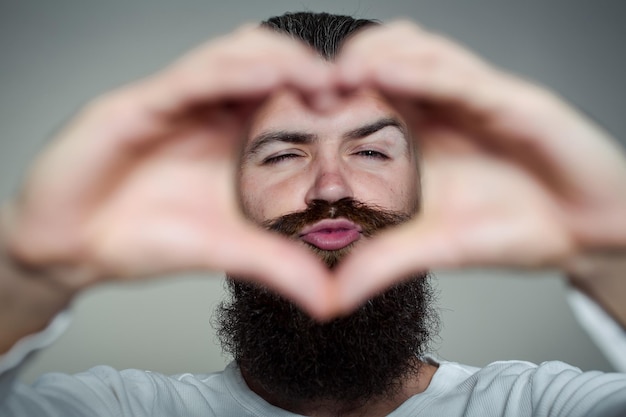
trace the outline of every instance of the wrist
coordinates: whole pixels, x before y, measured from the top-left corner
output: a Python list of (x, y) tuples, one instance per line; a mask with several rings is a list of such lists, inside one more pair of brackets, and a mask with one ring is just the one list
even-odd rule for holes
[(564, 270), (571, 285), (586, 294), (595, 301), (626, 330), (626, 249), (620, 250), (606, 251), (581, 254), (570, 260), (566, 265)]
[(64, 273), (63, 268), (53, 267), (49, 268), (30, 265), (18, 257), (12, 249), (11, 242), (11, 221), (8, 206), (4, 205), (0, 211), (0, 353), (7, 351), (16, 342), (27, 335), (44, 329), (57, 314), (66, 309), (78, 290), (66, 285), (67, 279), (57, 279)]

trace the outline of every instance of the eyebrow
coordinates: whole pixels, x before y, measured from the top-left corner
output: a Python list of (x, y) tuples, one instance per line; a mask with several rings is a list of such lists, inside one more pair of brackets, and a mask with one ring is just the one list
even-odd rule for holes
[(316, 139), (316, 135), (302, 132), (284, 131), (270, 131), (259, 135), (251, 142), (251, 146), (245, 152), (246, 155), (252, 155), (256, 153), (261, 149), (267, 145), (274, 142), (282, 142), (296, 144), (307, 144), (311, 143)]
[(374, 122), (357, 128), (348, 132), (344, 135), (346, 138), (353, 139), (358, 139), (366, 137), (375, 133), (387, 127), (396, 127), (406, 138), (406, 130), (404, 126), (398, 119), (391, 117), (385, 117)]
[[(303, 132), (279, 130), (262, 133), (253, 139), (250, 146), (245, 152), (245, 156), (250, 156), (256, 153), (268, 144), (275, 142), (282, 142), (294, 144), (309, 144), (317, 139), (317, 135)], [(397, 119), (392, 117), (384, 117), (372, 123), (358, 127), (345, 133), (343, 136), (348, 139), (360, 139), (371, 135), (387, 127), (394, 127), (398, 129), (406, 139), (406, 129), (402, 123)]]

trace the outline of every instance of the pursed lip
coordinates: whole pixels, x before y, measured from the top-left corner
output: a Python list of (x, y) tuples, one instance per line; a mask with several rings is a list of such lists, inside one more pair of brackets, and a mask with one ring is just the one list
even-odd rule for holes
[(322, 250), (339, 250), (358, 240), (361, 236), (361, 227), (347, 219), (342, 218), (336, 219), (324, 219), (312, 225), (304, 227), (299, 235), (300, 239)]

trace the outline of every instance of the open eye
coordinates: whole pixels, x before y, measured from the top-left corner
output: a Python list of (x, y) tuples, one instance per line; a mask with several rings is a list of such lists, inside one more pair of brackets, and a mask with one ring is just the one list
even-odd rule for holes
[(389, 157), (381, 152), (374, 150), (368, 149), (366, 150), (362, 150), (354, 153), (357, 155), (372, 159), (376, 159), (385, 160), (389, 159)]

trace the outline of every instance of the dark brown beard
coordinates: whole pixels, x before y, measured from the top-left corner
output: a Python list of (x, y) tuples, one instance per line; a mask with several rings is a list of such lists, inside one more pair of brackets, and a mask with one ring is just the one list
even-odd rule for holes
[[(227, 280), (232, 299), (219, 305), (217, 316), (217, 331), (224, 350), (233, 356), (247, 377), (257, 386), (283, 404), (299, 405), (318, 402), (334, 402), (349, 408), (358, 407), (371, 399), (392, 395), (400, 389), (403, 381), (419, 372), (419, 358), (426, 352), (428, 343), (438, 328), (438, 317), (431, 305), (435, 297), (426, 272), (412, 277), (371, 299), (351, 315), (325, 323), (316, 322), (290, 301), (264, 287), (231, 278)], [(343, 217), (361, 225), (364, 235), (370, 236), (382, 229), (405, 221), (411, 216), (377, 209), (351, 200), (342, 200), (334, 204), (315, 202), (302, 212), (289, 214), (267, 223), (267, 228), (295, 238), (303, 227), (327, 218)], [(350, 250), (325, 251), (313, 248), (330, 267), (334, 267)]]

